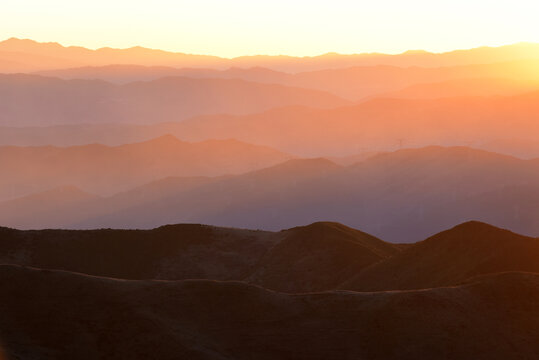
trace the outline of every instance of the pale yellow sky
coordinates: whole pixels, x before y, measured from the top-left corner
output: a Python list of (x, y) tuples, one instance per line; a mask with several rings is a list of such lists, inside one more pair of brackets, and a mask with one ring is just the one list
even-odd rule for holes
[(190, 53), (218, 55), (228, 57), (257, 54), (317, 55), (328, 52), (350, 53), (369, 52), (397, 53), (410, 49), (422, 49), (438, 52), (486, 45), (495, 46), (524, 41), (539, 43), (539, 1), (519, 0), (506, 1), (466, 0), (441, 1), (431, 0), (373, 0), (369, 1), (335, 0), (331, 1), (277, 0), (268, 1), (246, 0), (155, 0), (151, 1), (129, 0), (94, 0), (90, 1), (64, 0), (16, 0), (3, 3), (0, 12), (0, 40), (11, 37), (28, 38), (40, 41), (54, 41), (66, 45), (79, 45), (91, 48), (107, 46), (121, 48), (138, 45), (153, 48)]

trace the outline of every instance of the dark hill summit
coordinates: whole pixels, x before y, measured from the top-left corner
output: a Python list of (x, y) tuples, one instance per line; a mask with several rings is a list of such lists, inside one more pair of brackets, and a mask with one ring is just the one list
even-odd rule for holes
[(413, 245), (391, 258), (380, 262), (364, 270), (351, 280), (345, 283), (341, 288), (364, 291), (418, 289), (454, 285), (474, 276), (511, 271), (519, 271), (539, 273), (539, 239), (524, 236), (477, 221), (470, 221), (462, 224)]
[(311, 225), (278, 232), (255, 231), (190, 224), (170, 225), (151, 230), (52, 230), (22, 231), (0, 228), (0, 263), (9, 263), (42, 268), (63, 270), (101, 276), (128, 279), (157, 279), (172, 280), (195, 279), (230, 280), (245, 280), (272, 289), (290, 292), (316, 291), (333, 289), (365, 267), (398, 253), (399, 248), (367, 234), (336, 223), (316, 223)]

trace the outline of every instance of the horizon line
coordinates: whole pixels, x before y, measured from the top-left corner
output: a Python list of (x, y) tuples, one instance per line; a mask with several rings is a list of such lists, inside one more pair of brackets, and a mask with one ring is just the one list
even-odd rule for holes
[(539, 42), (521, 41), (494, 46), (490, 45), (482, 45), (466, 48), (457, 48), (445, 51), (434, 51), (422, 49), (410, 49), (400, 52), (391, 53), (387, 52), (368, 51), (349, 53), (341, 53), (334, 51), (330, 51), (315, 55), (298, 55), (259, 53), (261, 54), (249, 54), (229, 57), (207, 53), (190, 53), (173, 50), (168, 50), (156, 48), (137, 45), (128, 47), (116, 47), (104, 46), (95, 48), (72, 44), (68, 45), (55, 41), (39, 41), (28, 38), (20, 38), (12, 35), (11, 37), (0, 40), (0, 44), (12, 41), (30, 42), (45, 45), (52, 45), (59, 46), (65, 49), (74, 48), (82, 48), (90, 51), (111, 50), (116, 50), (120, 51), (125, 50), (139, 49), (153, 51), (157, 51), (174, 54), (211, 57), (231, 60), (248, 57), (283, 57), (303, 59), (308, 58), (317, 58), (327, 56), (366, 56), (370, 55), (393, 56), (403, 55), (409, 53), (423, 53), (437, 55), (445, 54), (462, 51), (468, 51), (476, 49), (483, 49), (487, 48), (491, 49), (523, 45), (539, 45)]

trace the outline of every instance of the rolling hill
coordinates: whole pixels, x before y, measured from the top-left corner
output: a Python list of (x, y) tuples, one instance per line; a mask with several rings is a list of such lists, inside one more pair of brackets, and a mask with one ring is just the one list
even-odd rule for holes
[(0, 335), (8, 356), (16, 358), (65, 359), (123, 358), (188, 359), (320, 359), (335, 358), (388, 359), (418, 359), (437, 358), (442, 353), (453, 359), (485, 359), (534, 358), (539, 351), (536, 336), (539, 329), (538, 319), (539, 283), (538, 274), (508, 273), (480, 278), (457, 287), (413, 291), (362, 293), (340, 291), (297, 295), (285, 295), (242, 283), (193, 280), (175, 282), (161, 281), (129, 281), (87, 276), (68, 272), (34, 269), (11, 265), (0, 265), (0, 315), (3, 320), (0, 325)]
[(414, 244), (392, 258), (379, 262), (359, 273), (352, 279), (343, 284), (342, 288), (360, 291), (399, 290), (431, 288), (456, 285), (476, 276), (513, 271), (517, 271), (539, 273), (539, 265), (536, 261), (539, 255), (539, 238), (533, 238), (520, 235), (479, 222), (472, 221), (462, 224), (433, 236), (421, 242)]
[(350, 279), (362, 269), (379, 261), (397, 254), (401, 248), (383, 241), (365, 233), (334, 223), (315, 223), (310, 225), (276, 232), (254, 231), (189, 224), (166, 226), (150, 230), (58, 230), (22, 231), (4, 228), (0, 229), (1, 262), (28, 266), (77, 272), (91, 275), (140, 280), (149, 279), (174, 280), (194, 279), (239, 280), (263, 286), (270, 289), (294, 293), (335, 289), (339, 284)]

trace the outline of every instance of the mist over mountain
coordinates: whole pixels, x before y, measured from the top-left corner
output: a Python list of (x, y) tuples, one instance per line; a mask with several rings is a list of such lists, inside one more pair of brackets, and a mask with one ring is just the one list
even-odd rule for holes
[[(0, 319), (0, 360), (69, 359), (400, 359), (539, 359), (539, 94), (539, 44), (528, 43), (436, 53), (414, 50), (395, 55), (368, 53), (344, 55), (332, 53), (308, 57), (254, 55), (231, 58), (170, 52), (140, 47), (95, 49), (13, 38), (0, 42)], [(196, 34), (166, 32), (179, 43), (197, 40)], [(235, 41), (219, 26), (219, 46), (228, 47)], [(253, 37), (242, 20), (236, 25), (243, 35)], [(427, 26), (420, 26), (421, 32), (444, 42)], [(392, 15), (384, 10), (384, 19), (375, 23), (387, 26)], [(302, 37), (300, 53), (314, 40)], [(117, 4), (106, 4), (108, 17)], [(28, 18), (39, 20), (28, 5)], [(451, 39), (461, 36), (451, 27)]]
[[(184, 180), (171, 179), (160, 184), (161, 190), (153, 195), (142, 187), (129, 192), (128, 196), (115, 196), (90, 202), (82, 201), (74, 212), (74, 202), (68, 202), (63, 210), (63, 201), (49, 199), (50, 206), (56, 203), (54, 214), (29, 215), (41, 207), (32, 200), (36, 195), (1, 203), (0, 222), (8, 226), (20, 228), (64, 227), (71, 228), (151, 228), (169, 223), (186, 222), (208, 223), (217, 225), (275, 230), (313, 221), (324, 220), (337, 221), (361, 229), (392, 242), (413, 242), (458, 222), (475, 219), (502, 225), (521, 233), (532, 235), (539, 233), (539, 224), (534, 217), (538, 209), (537, 202), (533, 201), (538, 190), (539, 168), (537, 159), (525, 160), (463, 147), (427, 147), (377, 155), (351, 166), (340, 166), (326, 159), (296, 159), (271, 167), (239, 175), (194, 182), (184, 191), (184, 187), (173, 184)], [(527, 201), (513, 203), (511, 188), (518, 188)], [(141, 191), (148, 196), (136, 196)]]
[(288, 105), (303, 105), (317, 107), (335, 107), (349, 104), (349, 102), (331, 94), (313, 90), (296, 88), (273, 84), (261, 84), (235, 79), (196, 79), (180, 77), (169, 77), (147, 82), (136, 82), (124, 85), (116, 85), (106, 82), (94, 80), (67, 80), (24, 74), (0, 75), (0, 106), (3, 110), (0, 114), (0, 124), (16, 126), (36, 126), (79, 123), (151, 123), (167, 121), (178, 121), (195, 115), (228, 113), (233, 114), (248, 114)]
[(455, 97), (435, 99), (403, 99), (377, 98), (356, 105), (327, 109), (318, 109), (295, 106), (273, 109), (261, 113), (246, 115), (214, 115), (191, 118), (182, 122), (163, 123), (147, 125), (107, 124), (88, 124), (47, 127), (0, 127), (0, 144), (11, 145), (50, 145), (67, 146), (97, 143), (116, 145), (145, 141), (168, 133), (186, 141), (200, 141), (210, 139), (237, 139), (245, 142), (267, 146), (299, 156), (314, 157), (348, 156), (367, 152), (390, 151), (401, 148), (420, 147), (432, 145), (451, 146), (471, 146), (524, 158), (539, 157), (539, 146), (535, 135), (539, 130), (539, 112), (538, 91), (515, 96), (471, 97)]
[(267, 147), (251, 145), (234, 140), (210, 140), (194, 143), (183, 142), (169, 134), (149, 141), (112, 147), (96, 144), (71, 147), (0, 147), (0, 165), (4, 174), (0, 180), (0, 199), (13, 198), (26, 194), (68, 185), (78, 187), (85, 191), (99, 195), (109, 195), (153, 181), (172, 176), (214, 176), (230, 174), (237, 174), (277, 164), (292, 158), (292, 156)]
[[(497, 63), (428, 68), (424, 67), (403, 67), (382, 65), (360, 66), (312, 71), (305, 71), (292, 74), (259, 67), (245, 68), (234, 67), (225, 70), (139, 66), (133, 65), (111, 65), (99, 67), (88, 67), (53, 70), (40, 72), (39, 74), (66, 79), (78, 79), (103, 80), (122, 84), (137, 81), (150, 81), (165, 77), (178, 76), (193, 78), (239, 79), (253, 82), (278, 84), (324, 91), (354, 101), (361, 100), (374, 96), (384, 96), (388, 93), (392, 96), (404, 96), (395, 92), (406, 89), (406, 96), (412, 96), (416, 98), (472, 95), (505, 95), (516, 94), (539, 89), (539, 76), (535, 70), (539, 65), (539, 59)], [(409, 87), (433, 84), (437, 84), (438, 94), (431, 94), (427, 91), (408, 91)], [(471, 82), (472, 86), (464, 86), (461, 82)], [(486, 86), (485, 82), (494, 82), (493, 86)]]

